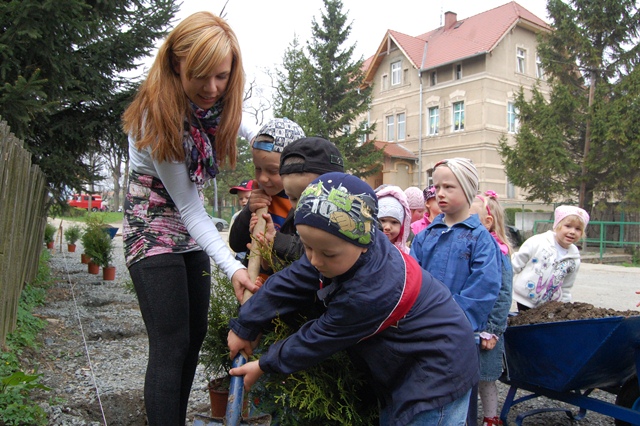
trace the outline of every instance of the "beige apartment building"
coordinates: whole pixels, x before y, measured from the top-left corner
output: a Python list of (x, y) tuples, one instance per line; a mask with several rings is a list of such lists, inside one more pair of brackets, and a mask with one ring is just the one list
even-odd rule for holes
[(514, 1), (477, 15), (458, 20), (456, 12), (445, 12), (444, 26), (417, 36), (410, 36), (390, 29), (382, 40), (376, 53), (365, 62), (366, 83), (373, 86), (371, 109), (363, 120), (377, 127), (370, 137), (385, 152), (384, 171), (366, 180), (374, 188), (384, 183), (402, 187), (415, 186), (423, 188), (431, 183), (432, 168), (440, 159), (465, 156), (474, 162), (479, 172), (481, 192), (492, 188), (504, 200), (518, 201), (522, 199), (518, 189), (508, 182), (498, 150), (500, 137), (505, 136), (512, 141), (519, 124), (513, 101), (521, 86), (527, 91), (538, 84), (543, 92), (549, 92), (537, 54), (536, 33), (551, 30), (548, 24)]

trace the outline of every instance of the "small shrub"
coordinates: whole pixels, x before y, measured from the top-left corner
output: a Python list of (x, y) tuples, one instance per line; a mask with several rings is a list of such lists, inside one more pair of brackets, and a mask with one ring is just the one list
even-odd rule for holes
[(54, 242), (54, 236), (56, 232), (57, 228), (54, 225), (47, 223), (45, 227), (44, 233), (44, 237), (45, 243), (50, 243)]
[(65, 240), (66, 238), (67, 243), (72, 245), (76, 243), (80, 237), (81, 233), (81, 228), (77, 225), (73, 225), (69, 226), (64, 232)]

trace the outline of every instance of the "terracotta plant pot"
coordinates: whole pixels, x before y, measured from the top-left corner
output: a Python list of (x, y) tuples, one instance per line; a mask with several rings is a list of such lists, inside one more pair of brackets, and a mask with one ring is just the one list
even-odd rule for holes
[(74, 244), (68, 244), (68, 252), (75, 252), (76, 250), (76, 245)]
[(46, 243), (47, 249), (53, 249), (54, 247), (54, 242), (48, 242)]
[[(229, 393), (229, 377), (222, 377), (211, 380), (208, 385), (209, 395), (210, 393), (211, 412), (211, 416), (215, 418), (221, 418), (225, 417)], [(249, 413), (248, 404), (248, 398), (245, 396), (243, 403), (243, 409), (242, 416), (247, 417)]]
[(91, 259), (90, 256), (89, 256), (84, 253), (82, 253), (81, 256), (81, 263), (83, 264), (87, 264), (89, 263)]
[(226, 387), (223, 383), (225, 380), (225, 378), (219, 378), (209, 381), (208, 388), (210, 397), (211, 409), (211, 417), (224, 417), (226, 413), (226, 408), (228, 400), (229, 389), (228, 388), (228, 380), (226, 383)]
[(94, 263), (91, 260), (88, 264), (88, 273), (93, 274), (98, 274), (100, 269), (99, 265)]
[(115, 280), (116, 269), (115, 266), (110, 266), (106, 267), (103, 267), (103, 280), (107, 281), (111, 281)]

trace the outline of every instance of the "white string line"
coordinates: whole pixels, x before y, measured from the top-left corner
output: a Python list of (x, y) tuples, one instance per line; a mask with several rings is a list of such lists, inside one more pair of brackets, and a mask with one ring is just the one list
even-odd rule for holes
[(75, 307), (76, 314), (83, 343), (85, 352), (88, 362), (91, 375), (96, 392), (97, 399), (104, 425), (107, 426), (107, 423), (103, 406), (102, 405), (99, 388), (97, 382), (95, 373), (90, 356), (86, 338), (84, 332), (77, 302), (74, 290), (75, 285), (71, 282), (69, 270), (67, 263), (67, 254), (61, 249), (63, 256), (68, 283), (70, 284), (70, 288)]

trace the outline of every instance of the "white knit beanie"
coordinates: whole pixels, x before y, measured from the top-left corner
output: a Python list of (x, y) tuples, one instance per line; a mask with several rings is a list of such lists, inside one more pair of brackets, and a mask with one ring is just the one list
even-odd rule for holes
[(392, 196), (384, 196), (378, 200), (378, 218), (389, 217), (395, 218), (397, 220), (402, 224), (404, 221), (404, 208), (400, 202), (396, 198)]

